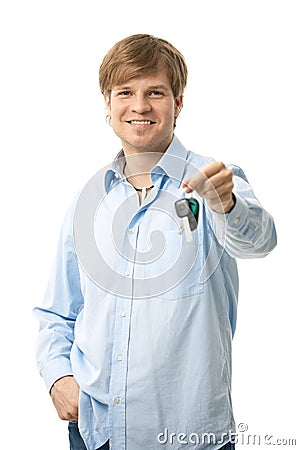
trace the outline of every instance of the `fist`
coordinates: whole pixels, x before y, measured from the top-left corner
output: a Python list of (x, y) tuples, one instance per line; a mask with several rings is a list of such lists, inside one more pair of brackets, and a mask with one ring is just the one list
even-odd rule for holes
[(234, 186), (233, 181), (233, 172), (225, 166), (223, 162), (213, 162), (196, 174), (196, 175), (189, 179), (184, 180), (182, 187), (187, 194), (195, 190), (199, 196), (206, 200), (207, 205), (214, 211), (220, 213), (227, 213), (231, 211), (235, 204), (234, 196), (232, 192)]

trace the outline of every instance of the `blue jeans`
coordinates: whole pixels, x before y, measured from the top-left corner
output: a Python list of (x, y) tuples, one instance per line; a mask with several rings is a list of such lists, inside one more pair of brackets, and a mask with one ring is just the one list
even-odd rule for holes
[[(83, 441), (79, 432), (77, 422), (69, 422), (69, 427), (68, 425), (69, 432), (70, 450), (86, 450), (86, 447)], [(235, 445), (230, 443), (225, 444), (220, 450), (235, 450)], [(98, 449), (96, 450), (109, 450), (109, 442), (108, 440), (105, 444)]]
[[(79, 432), (77, 422), (69, 422), (68, 428), (69, 434), (70, 450), (87, 450), (85, 445)], [(98, 449), (96, 450), (109, 450), (109, 444), (108, 440), (105, 444)]]
[(222, 447), (221, 448), (220, 450), (235, 450), (235, 444), (229, 442)]

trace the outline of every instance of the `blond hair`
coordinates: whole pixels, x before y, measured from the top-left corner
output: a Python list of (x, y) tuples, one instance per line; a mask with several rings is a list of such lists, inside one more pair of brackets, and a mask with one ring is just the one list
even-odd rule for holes
[(146, 34), (135, 34), (124, 39), (118, 42), (108, 51), (101, 64), (99, 71), (99, 80), (101, 92), (109, 96), (114, 86), (120, 85), (134, 78), (157, 73), (162, 67), (166, 69), (174, 97), (176, 98), (182, 95), (187, 82), (187, 67), (183, 56), (175, 47), (166, 40)]

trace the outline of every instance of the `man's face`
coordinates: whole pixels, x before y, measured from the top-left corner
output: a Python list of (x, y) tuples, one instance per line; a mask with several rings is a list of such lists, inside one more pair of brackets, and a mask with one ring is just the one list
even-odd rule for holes
[(156, 74), (132, 79), (119, 86), (114, 86), (111, 92), (111, 97), (105, 95), (105, 101), (108, 113), (111, 117), (111, 125), (115, 133), (121, 140), (125, 154), (139, 153), (144, 152), (164, 152), (172, 140), (174, 127), (174, 123), (182, 106), (182, 96), (175, 99), (171, 87), (166, 71), (163, 70)]

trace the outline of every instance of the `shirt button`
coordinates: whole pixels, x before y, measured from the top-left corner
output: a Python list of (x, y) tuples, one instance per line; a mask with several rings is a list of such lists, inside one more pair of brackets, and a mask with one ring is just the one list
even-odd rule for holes
[(240, 219), (239, 218), (235, 218), (234, 220), (234, 224), (237, 225), (238, 224)]
[(119, 397), (115, 397), (114, 399), (114, 403), (117, 404), (119, 404), (121, 400), (121, 398)]
[(124, 311), (121, 312), (121, 317), (126, 317), (126, 312)]
[(134, 232), (134, 228), (130, 228), (129, 231), (130, 234), (133, 234)]
[(130, 272), (129, 271), (125, 271), (125, 276), (128, 277), (130, 276)]
[(118, 361), (122, 361), (123, 359), (123, 355), (119, 354), (121, 355), (118, 355), (117, 359)]

